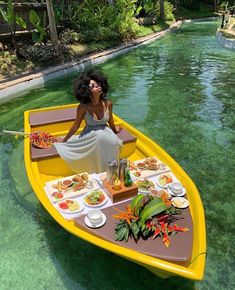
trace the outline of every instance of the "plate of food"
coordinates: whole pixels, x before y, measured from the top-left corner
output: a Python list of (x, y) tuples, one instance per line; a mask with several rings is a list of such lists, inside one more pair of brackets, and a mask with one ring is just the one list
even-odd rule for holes
[(190, 205), (189, 204), (188, 200), (182, 197), (176, 197), (172, 198), (171, 202), (174, 207), (182, 209), (186, 208)]
[(135, 182), (135, 183), (138, 187), (138, 191), (142, 193), (150, 193), (151, 191), (151, 190), (155, 189), (155, 187), (154, 183), (150, 180), (146, 178), (142, 179), (140, 179), (136, 181)]
[(86, 206), (91, 207), (100, 207), (104, 205), (107, 201), (108, 199), (106, 195), (103, 190), (99, 189), (97, 189), (90, 192), (83, 197), (83, 201)]
[(172, 197), (170, 193), (165, 190), (151, 190), (151, 194), (158, 197), (162, 198), (163, 197), (164, 199), (168, 199), (168, 200), (172, 198), (170, 197)]
[(73, 200), (67, 199), (66, 200), (59, 202), (58, 201), (57, 207), (59, 210), (60, 211), (64, 213), (70, 213), (68, 214), (78, 213), (82, 211), (83, 211), (84, 207), (85, 206), (83, 206), (78, 202)]
[(50, 197), (53, 202), (57, 202), (58, 201), (83, 195), (89, 192), (90, 190), (97, 189), (98, 187), (97, 183), (85, 172), (86, 173), (76, 174), (76, 175), (57, 180), (52, 181), (47, 183), (46, 186), (46, 190)]
[(157, 184), (158, 186), (163, 188), (167, 188), (169, 184), (173, 182), (173, 178), (171, 174), (169, 173), (164, 173), (166, 174), (161, 174), (157, 179)]

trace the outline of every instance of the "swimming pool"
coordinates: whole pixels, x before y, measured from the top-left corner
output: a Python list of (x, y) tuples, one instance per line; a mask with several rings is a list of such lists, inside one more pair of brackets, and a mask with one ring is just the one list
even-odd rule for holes
[[(143, 268), (76, 238), (65, 231), (54, 222), (38, 202), (28, 182), (23, 163), (23, 144), (21, 139), (16, 140), (11, 136), (1, 136), (0, 152), (1, 156), (1, 189), (0, 193), (1, 231), (0, 248), (1, 254), (0, 273), (1, 289), (219, 289), (234, 289), (235, 274), (233, 270), (234, 266), (234, 209), (235, 197), (232, 170), (234, 166), (234, 77), (235, 73), (234, 52), (224, 49), (217, 43), (215, 35), (219, 22), (214, 21), (185, 23), (178, 31), (148, 45), (141, 47), (98, 66), (109, 78), (111, 90), (110, 97), (113, 101), (115, 113), (160, 144), (186, 171), (198, 187), (205, 208), (207, 227), (208, 254), (204, 281), (200, 282), (189, 281), (182, 278), (159, 279)], [(33, 90), (24, 96), (0, 106), (0, 128), (12, 130), (23, 130), (23, 112), (29, 109), (75, 103), (72, 93), (72, 82), (76, 75), (72, 74), (69, 78), (62, 78), (51, 82), (44, 88)]]

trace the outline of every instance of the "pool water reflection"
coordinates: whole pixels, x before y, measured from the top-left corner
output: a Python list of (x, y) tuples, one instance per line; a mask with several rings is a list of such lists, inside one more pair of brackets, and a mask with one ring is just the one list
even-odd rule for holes
[[(232, 244), (234, 238), (235, 200), (233, 176), (234, 160), (234, 79), (235, 71), (234, 52), (221, 48), (215, 39), (215, 32), (220, 23), (216, 21), (186, 23), (176, 32), (169, 35), (162, 39), (107, 62), (99, 66), (109, 78), (111, 90), (110, 97), (114, 104), (114, 112), (160, 144), (189, 174), (199, 189), (206, 213), (208, 252), (205, 276), (203, 282), (194, 282), (179, 278), (159, 279), (143, 268), (76, 238), (65, 231), (52, 220), (36, 199), (28, 182), (23, 163), (23, 143), (21, 139), (17, 140), (10, 136), (1, 136), (0, 152), (1, 156), (1, 191), (0, 195), (1, 229), (0, 249), (1, 253), (0, 273), (2, 289), (204, 289), (234, 289), (234, 248)], [(30, 109), (72, 103), (76, 102), (72, 95), (72, 84), (75, 74), (68, 78), (59, 79), (48, 83), (47, 87), (32, 91), (25, 96), (0, 106), (0, 128), (10, 130), (23, 130), (23, 111)]]

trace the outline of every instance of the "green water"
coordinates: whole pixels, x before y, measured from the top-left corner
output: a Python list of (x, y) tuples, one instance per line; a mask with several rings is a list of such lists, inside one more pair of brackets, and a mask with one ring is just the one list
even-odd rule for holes
[[(1, 136), (0, 154), (1, 158), (0, 225), (0, 289), (119, 289), (175, 289), (204, 289), (235, 289), (234, 258), (234, 224), (235, 219), (234, 168), (234, 87), (235, 71), (234, 52), (224, 49), (218, 45), (215, 36), (216, 28), (220, 25), (217, 21), (186, 24), (179, 30), (154, 43), (137, 49), (125, 55), (109, 61), (99, 66), (109, 77), (111, 89), (110, 96), (114, 104), (114, 112), (159, 143), (187, 172), (195, 182), (200, 192), (206, 213), (208, 253), (204, 281), (196, 282), (177, 277), (165, 280), (159, 279), (143, 268), (72, 236), (53, 221), (36, 199), (26, 177), (23, 160), (23, 145), (22, 140), (7, 136)], [(23, 97), (0, 106), (0, 127), (11, 130), (23, 130), (23, 112), (28, 109), (74, 103), (71, 87), (75, 75), (50, 82), (46, 88), (31, 91)]]

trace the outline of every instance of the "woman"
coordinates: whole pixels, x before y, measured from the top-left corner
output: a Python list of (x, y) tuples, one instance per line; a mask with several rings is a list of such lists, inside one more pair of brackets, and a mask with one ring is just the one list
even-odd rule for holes
[[(112, 112), (112, 104), (110, 100), (107, 100), (108, 86), (107, 78), (100, 73), (91, 71), (86, 74), (78, 78), (74, 83), (74, 94), (80, 103), (77, 109), (77, 113), (75, 121), (73, 125), (66, 136), (63, 138), (62, 143), (55, 143), (54, 145), (60, 155), (69, 165), (74, 172), (83, 172), (85, 171), (90, 173), (97, 172), (95, 173), (106, 171), (108, 161), (117, 160), (123, 142), (114, 134), (119, 133), (121, 129), (120, 125), (115, 127)], [(79, 136), (73, 136), (79, 128), (82, 120), (85, 120), (86, 124), (84, 129)]]

